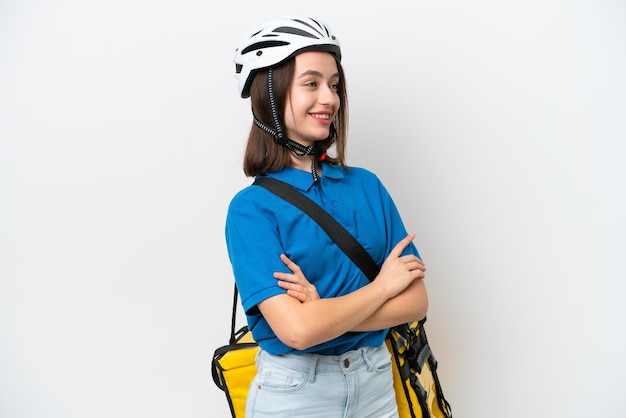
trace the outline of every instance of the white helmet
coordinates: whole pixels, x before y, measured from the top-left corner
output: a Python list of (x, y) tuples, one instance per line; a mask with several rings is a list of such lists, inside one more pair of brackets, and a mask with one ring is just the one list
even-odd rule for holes
[(318, 20), (306, 17), (289, 16), (270, 21), (258, 27), (247, 37), (242, 40), (236, 51), (234, 59), (239, 92), (242, 98), (247, 98), (250, 94), (249, 90), (254, 77), (259, 70), (277, 66), (302, 50), (314, 50), (332, 52), (338, 59), (342, 59), (339, 42), (331, 32), (328, 25)]

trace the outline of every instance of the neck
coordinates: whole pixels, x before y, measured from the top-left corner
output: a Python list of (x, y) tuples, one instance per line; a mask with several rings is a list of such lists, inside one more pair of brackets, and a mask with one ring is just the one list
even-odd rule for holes
[[(311, 171), (311, 160), (313, 157), (309, 155), (299, 156), (295, 155), (292, 151), (291, 156), (291, 166), (298, 169), (309, 172)], [(317, 166), (319, 168), (319, 162)]]

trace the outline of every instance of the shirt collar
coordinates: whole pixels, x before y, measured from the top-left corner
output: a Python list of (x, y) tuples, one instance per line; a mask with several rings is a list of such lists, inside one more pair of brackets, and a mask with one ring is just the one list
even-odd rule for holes
[[(311, 172), (298, 169), (291, 167), (287, 167), (277, 172), (268, 172), (261, 175), (283, 181), (300, 190), (307, 191), (313, 186), (314, 182)], [(344, 177), (343, 168), (337, 165), (322, 163), (322, 175), (320, 179), (326, 178), (333, 179), (340, 179)]]

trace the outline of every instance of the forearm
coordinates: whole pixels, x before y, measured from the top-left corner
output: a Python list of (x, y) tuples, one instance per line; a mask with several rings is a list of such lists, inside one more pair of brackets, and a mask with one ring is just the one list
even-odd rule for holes
[(259, 308), (278, 338), (286, 344), (300, 350), (331, 340), (352, 330), (382, 307), (389, 298), (389, 290), (383, 285), (374, 282), (342, 297), (319, 299), (305, 303), (301, 303), (296, 299), (286, 295), (279, 295), (266, 300), (259, 304)]
[[(394, 325), (401, 322), (406, 317), (413, 317), (420, 314), (420, 310), (414, 308), (416, 296), (420, 302), (426, 301), (422, 282), (422, 290), (413, 283), (423, 281), (425, 268), (422, 262), (414, 255), (401, 256), (402, 252), (413, 239), (415, 235), (409, 234), (394, 247), (383, 264), (375, 280), (353, 292), (339, 297), (312, 300), (305, 303), (287, 294), (274, 296), (259, 303), (258, 307), (277, 337), (288, 346), (301, 350), (333, 339), (359, 327), (374, 329), (384, 329), (391, 320)], [(282, 260), (292, 273), (274, 273), (275, 278), (293, 283), (308, 283), (300, 268), (285, 255), (281, 255)], [(414, 286), (415, 290), (400, 298), (388, 307), (381, 309), (389, 301)], [(371, 321), (367, 319), (379, 311)]]
[(399, 324), (413, 321), (423, 319), (426, 315), (428, 307), (428, 298), (424, 282), (424, 280), (416, 280), (406, 289), (395, 297), (388, 300), (369, 316), (349, 331), (360, 332), (378, 330), (391, 327)]

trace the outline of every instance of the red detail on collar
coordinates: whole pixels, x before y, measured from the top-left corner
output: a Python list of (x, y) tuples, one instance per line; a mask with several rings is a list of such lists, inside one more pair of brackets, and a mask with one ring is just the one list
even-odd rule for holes
[(317, 159), (317, 161), (322, 161), (326, 159), (327, 155), (327, 154), (325, 150)]

